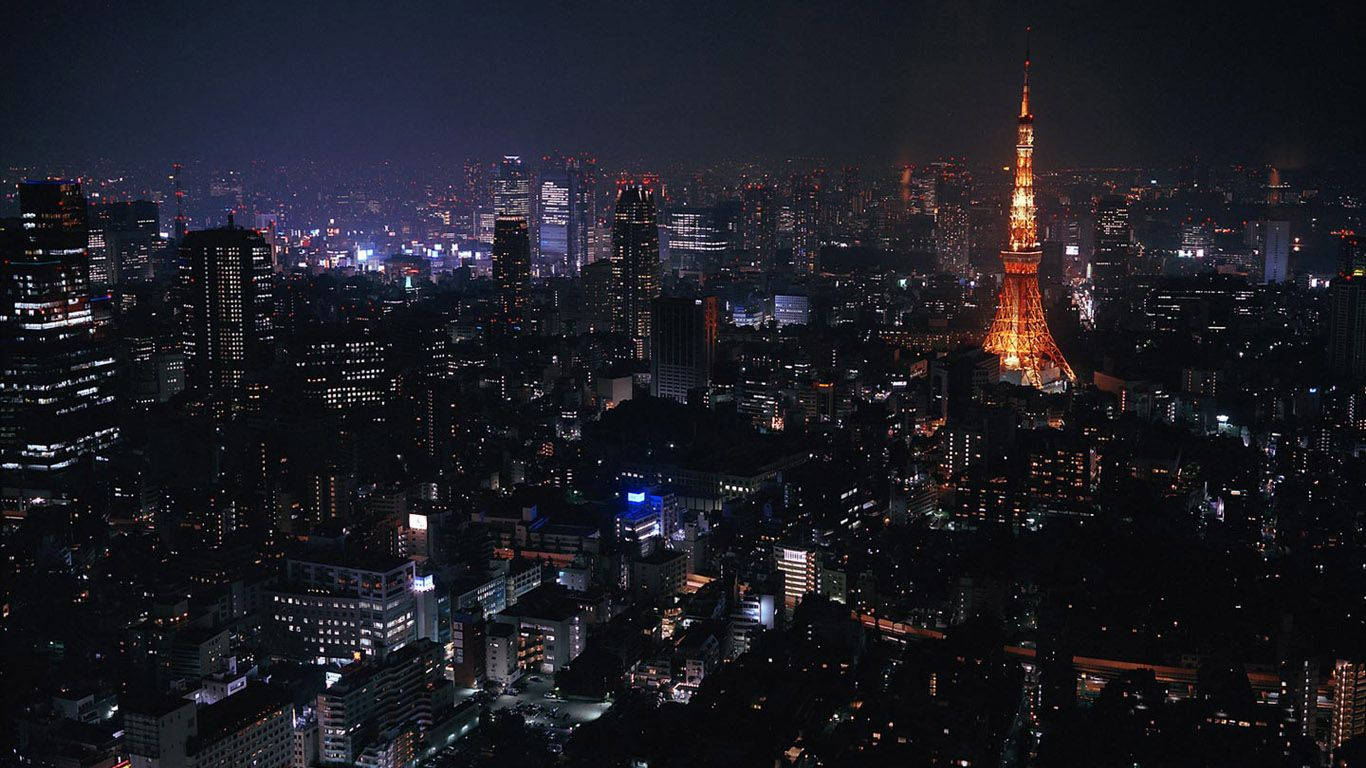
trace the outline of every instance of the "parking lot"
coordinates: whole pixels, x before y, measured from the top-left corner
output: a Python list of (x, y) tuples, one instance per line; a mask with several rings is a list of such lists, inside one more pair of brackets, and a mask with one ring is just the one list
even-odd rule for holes
[(516, 694), (494, 696), (469, 689), (460, 692), (461, 698), (478, 697), (495, 711), (512, 710), (524, 716), (530, 725), (552, 729), (568, 729), (575, 725), (594, 720), (610, 707), (610, 702), (600, 702), (569, 700), (551, 698), (554, 685), (552, 675), (531, 675), (518, 682)]
[[(496, 711), (514, 711), (523, 716), (528, 725), (544, 735), (552, 751), (559, 753), (572, 734), (575, 727), (598, 718), (611, 706), (611, 702), (569, 701), (553, 697), (553, 676), (537, 674), (528, 676), (517, 682), (515, 694), (499, 695), (475, 689), (457, 689), (456, 696), (457, 702), (472, 699)], [(423, 763), (424, 768), (463, 768), (476, 759), (469, 749), (468, 742), (462, 739), (446, 747)]]

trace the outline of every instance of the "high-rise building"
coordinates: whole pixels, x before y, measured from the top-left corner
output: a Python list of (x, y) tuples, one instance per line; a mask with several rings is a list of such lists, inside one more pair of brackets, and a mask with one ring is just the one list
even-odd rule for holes
[(1208, 258), (1211, 254), (1211, 235), (1208, 221), (1190, 221), (1182, 224), (1181, 231), (1181, 244), (1177, 254), (1179, 258), (1201, 260)]
[(594, 224), (594, 185), (591, 159), (570, 158), (552, 167), (543, 169), (540, 175), (538, 190), (537, 257), (533, 266), (539, 275), (577, 275), (587, 261), (589, 234)]
[(764, 184), (755, 182), (742, 187), (740, 198), (740, 231), (741, 247), (747, 252), (746, 257), (751, 264), (764, 271), (771, 267), (775, 258), (777, 243), (777, 209), (772, 188)]
[(535, 268), (539, 275), (561, 275), (570, 274), (574, 261), (572, 253), (577, 242), (577, 219), (572, 214), (573, 203), (576, 199), (576, 175), (572, 169), (564, 167), (542, 169), (539, 181), (538, 229), (539, 255)]
[(86, 203), (77, 183), (66, 181), (24, 181), (19, 187), (22, 228), (6, 240), (0, 273), (0, 472), (44, 475), (76, 465), (80, 460), (113, 444), (120, 436), (114, 416), (116, 357), (94, 320), (88, 285)]
[(1337, 273), (1330, 286), (1328, 363), (1330, 371), (1335, 377), (1355, 381), (1366, 381), (1366, 244), (1360, 234), (1343, 237)]
[(531, 175), (519, 156), (504, 156), (499, 165), (498, 172), (493, 184), (494, 198), (494, 212), (496, 216), (518, 217), (529, 223), (531, 216)]
[(293, 730), (294, 708), (288, 694), (261, 684), (252, 684), (245, 689), (198, 710), (196, 732), (187, 742), (186, 765), (191, 768), (283, 768), (290, 763), (293, 752)]
[(453, 705), (453, 686), (444, 678), (441, 646), (426, 640), (419, 640), (385, 659), (358, 661), (343, 667), (339, 680), (318, 695), (316, 708), (320, 738), (319, 761), (324, 766), (354, 766), (366, 747), (391, 740), (397, 731), (423, 732), (441, 721)]
[(1335, 751), (1348, 741), (1366, 735), (1366, 663), (1343, 660), (1336, 660), (1333, 673), (1333, 693), (1329, 741), (1329, 749)]
[(1005, 270), (1004, 281), (998, 296), (997, 312), (983, 345), (985, 350), (999, 356), (1003, 379), (1040, 388), (1052, 386), (1064, 379), (1074, 381), (1075, 375), (1052, 337), (1044, 315), (1038, 284), (1038, 268), (1042, 255), (1037, 228), (1032, 167), (1033, 138), (1033, 120), (1029, 99), (1029, 59), (1026, 55), (1024, 80), (1018, 124), (1015, 175), (1010, 214), (1009, 246), (1001, 254)]
[(292, 559), (286, 560), (284, 578), (270, 589), (264, 610), (283, 654), (301, 660), (312, 660), (320, 664), (366, 657), (381, 657), (418, 639), (414, 591), (420, 586), (413, 561), (394, 558), (373, 561), (348, 558), (328, 561)]
[(936, 163), (935, 183), (933, 189), (932, 209), (934, 216), (935, 243), (937, 259), (937, 268), (941, 271), (956, 275), (966, 274), (970, 266), (971, 239), (969, 218), (971, 177), (961, 163), (951, 160), (946, 162)]
[(690, 392), (705, 387), (709, 384), (719, 324), (718, 300), (714, 297), (694, 298), (659, 297), (654, 300), (652, 308), (651, 379), (651, 395), (686, 403)]
[(808, 296), (797, 294), (775, 294), (773, 298), (773, 310), (771, 315), (777, 327), (782, 328), (794, 325), (808, 325), (810, 320), (810, 300)]
[(526, 325), (525, 311), (530, 279), (531, 257), (526, 218), (500, 215), (496, 221), (492, 257), (492, 269), (498, 295), (498, 308), (495, 325), (507, 333), (520, 333)]
[(1095, 246), (1091, 267), (1091, 276), (1095, 289), (1095, 296), (1103, 303), (1108, 303), (1122, 296), (1130, 272), (1132, 255), (1128, 202), (1123, 197), (1107, 196), (1097, 202), (1095, 216)]
[(664, 229), (667, 237), (668, 269), (682, 274), (706, 272), (716, 267), (728, 245), (726, 233), (717, 221), (714, 209), (706, 208), (681, 208), (667, 212), (664, 216)]
[(785, 546), (775, 544), (774, 553), (775, 566), (781, 578), (783, 604), (788, 617), (801, 601), (806, 594), (816, 592), (818, 587), (817, 580), (819, 565), (819, 552), (811, 547)]
[(311, 403), (324, 409), (374, 418), (380, 415), (390, 400), (395, 382), (388, 368), (389, 346), (387, 342), (361, 337), (317, 339), (302, 342), (296, 351), (293, 362), (300, 379), (302, 395)]
[(130, 402), (139, 407), (147, 407), (168, 401), (185, 389), (185, 358), (175, 337), (172, 333), (136, 332), (124, 333), (124, 343), (127, 367), (126, 372), (127, 390)]
[(659, 294), (659, 254), (656, 205), (653, 194), (640, 186), (630, 185), (622, 188), (617, 195), (612, 237), (613, 329), (630, 338), (636, 357), (644, 357), (651, 335), (651, 302)]
[[(152, 279), (155, 261), (163, 246), (159, 231), (159, 211), (156, 202), (146, 200), (115, 202), (92, 206), (90, 219), (90, 239), (92, 243), (99, 241), (108, 264), (101, 275), (107, 285)], [(95, 283), (94, 265), (92, 260), (92, 284)]]
[(244, 383), (248, 373), (269, 363), (274, 338), (273, 315), (273, 263), (271, 246), (258, 232), (229, 225), (224, 228), (188, 232), (181, 242), (182, 342), (186, 360), (189, 386), (200, 394), (227, 397)]
[(1288, 267), (1290, 247), (1289, 236), (1289, 223), (1285, 221), (1266, 221), (1261, 224), (1259, 241), (1263, 259), (1263, 281), (1268, 284), (1278, 284), (1286, 282), (1288, 275)]

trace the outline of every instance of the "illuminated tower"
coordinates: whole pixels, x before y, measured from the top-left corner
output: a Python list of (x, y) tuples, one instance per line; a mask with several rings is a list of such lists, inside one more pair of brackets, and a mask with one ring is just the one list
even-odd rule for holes
[(1075, 376), (1052, 337), (1043, 312), (1037, 279), (1038, 266), (1042, 255), (1036, 224), (1032, 166), (1033, 120), (1029, 102), (1029, 57), (1026, 53), (1024, 83), (1019, 117), (1015, 180), (1010, 213), (1009, 245), (1001, 254), (1004, 265), (1004, 281), (998, 297), (998, 308), (983, 345), (984, 349), (999, 356), (1003, 379), (1015, 379), (1021, 384), (1042, 388), (1059, 382), (1062, 377), (1074, 382)]

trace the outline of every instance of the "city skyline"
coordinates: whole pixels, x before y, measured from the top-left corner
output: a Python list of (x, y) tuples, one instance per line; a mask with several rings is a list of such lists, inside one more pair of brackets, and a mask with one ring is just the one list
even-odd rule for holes
[(1366, 67), (1344, 72), (1359, 44), (1349, 10), (1178, 5), (837, 2), (271, 5), (9, 5), (0, 10), (0, 146), (0, 680), (0, 763), (39, 768), (846, 768), (957, 766), (1013, 768), (1349, 768), (1366, 765), (1366, 169), (1354, 103)]

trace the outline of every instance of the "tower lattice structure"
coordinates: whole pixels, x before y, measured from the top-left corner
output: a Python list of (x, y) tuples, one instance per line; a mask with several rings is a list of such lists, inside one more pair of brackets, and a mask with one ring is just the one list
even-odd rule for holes
[(1075, 381), (1075, 375), (1053, 338), (1046, 322), (1039, 292), (1037, 274), (1042, 253), (1037, 231), (1032, 164), (1033, 142), (1033, 120), (1029, 99), (1029, 57), (1026, 53), (1018, 131), (1014, 185), (1011, 204), (1008, 248), (1001, 252), (1004, 268), (1004, 281), (998, 296), (998, 309), (983, 344), (984, 349), (999, 356), (1002, 371), (1018, 371), (1021, 383), (1040, 388), (1058, 379), (1046, 376), (1054, 369), (1070, 381)]

